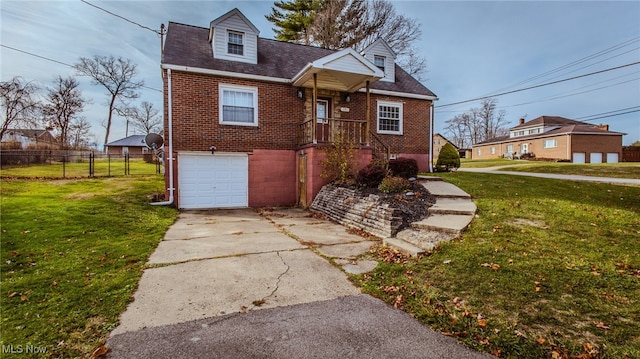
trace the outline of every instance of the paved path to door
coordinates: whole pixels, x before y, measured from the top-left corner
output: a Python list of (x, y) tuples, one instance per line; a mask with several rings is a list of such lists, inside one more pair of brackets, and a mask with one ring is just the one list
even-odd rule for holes
[(431, 330), (406, 314), (372, 297), (362, 294), (348, 279), (344, 271), (358, 273), (372, 270), (377, 262), (358, 261), (357, 257), (377, 243), (346, 232), (345, 228), (331, 222), (311, 217), (308, 211), (292, 210), (268, 212), (262, 217), (252, 210), (193, 211), (181, 213), (149, 260), (150, 268), (145, 270), (134, 297), (107, 343), (110, 350), (108, 358), (274, 358), (485, 358), (491, 357), (466, 349), (453, 339)]
[(602, 176), (597, 177), (593, 176), (571, 175), (544, 173), (509, 171), (502, 170), (500, 169), (517, 166), (518, 165), (511, 165), (509, 166), (492, 167), (482, 168), (459, 168), (458, 171), (465, 172), (469, 172), (486, 173), (497, 174), (512, 175), (544, 178), (559, 179), (577, 181), (592, 182), (640, 186), (640, 179), (617, 178)]

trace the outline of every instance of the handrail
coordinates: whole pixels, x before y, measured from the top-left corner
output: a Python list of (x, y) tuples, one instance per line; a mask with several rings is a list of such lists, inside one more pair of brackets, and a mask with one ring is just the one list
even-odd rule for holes
[[(385, 144), (377, 135), (374, 131), (370, 131), (370, 136), (371, 136), (373, 140), (371, 145), (372, 145), (374, 151), (374, 156), (378, 153), (382, 153), (384, 159), (389, 160), (390, 158), (390, 147)], [(379, 150), (382, 149), (382, 151)]]

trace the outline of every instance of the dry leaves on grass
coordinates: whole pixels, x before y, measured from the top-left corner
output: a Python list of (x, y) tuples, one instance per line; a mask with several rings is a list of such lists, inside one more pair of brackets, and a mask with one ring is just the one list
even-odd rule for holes
[(384, 247), (379, 247), (378, 251), (378, 255), (384, 262), (389, 263), (406, 264), (410, 256), (399, 251), (399, 250), (389, 248), (382, 246)]

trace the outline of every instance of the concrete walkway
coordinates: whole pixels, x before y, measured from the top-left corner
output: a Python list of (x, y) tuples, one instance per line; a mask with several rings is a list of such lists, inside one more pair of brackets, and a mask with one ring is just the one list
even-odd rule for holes
[(459, 168), (458, 171), (465, 172), (487, 173), (498, 174), (524, 176), (543, 178), (559, 179), (575, 181), (579, 181), (603, 183), (640, 186), (640, 179), (615, 178), (611, 177), (598, 177), (592, 176), (570, 175), (543, 173), (508, 171), (500, 170), (503, 168), (513, 167), (514, 165), (509, 166), (492, 167), (482, 168)]
[(453, 340), (429, 329), (402, 312), (360, 292), (348, 279), (345, 272), (361, 273), (373, 270), (377, 262), (358, 260), (358, 256), (366, 252), (377, 243), (349, 233), (342, 226), (311, 216), (309, 212), (295, 209), (265, 212), (262, 216), (249, 209), (239, 210), (197, 211), (183, 212), (149, 259), (150, 268), (143, 273), (133, 300), (121, 317), (120, 324), (112, 333), (106, 345), (110, 350), (107, 358), (305, 358), (309, 357), (320, 358), (487, 358), (491, 357), (467, 349)]

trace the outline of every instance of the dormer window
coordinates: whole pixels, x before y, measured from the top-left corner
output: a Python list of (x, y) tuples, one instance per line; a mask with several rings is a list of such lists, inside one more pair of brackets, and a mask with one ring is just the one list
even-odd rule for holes
[(244, 34), (240, 32), (232, 31), (228, 31), (228, 44), (227, 48), (228, 50), (228, 54), (244, 56), (244, 47), (243, 40)]
[(384, 56), (374, 55), (374, 65), (379, 68), (384, 72), (385, 70), (385, 58)]

